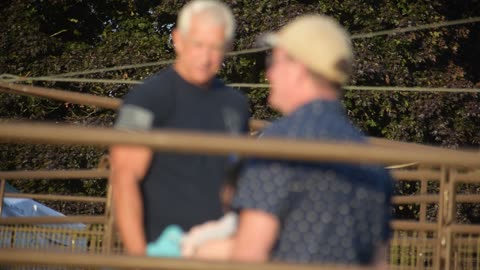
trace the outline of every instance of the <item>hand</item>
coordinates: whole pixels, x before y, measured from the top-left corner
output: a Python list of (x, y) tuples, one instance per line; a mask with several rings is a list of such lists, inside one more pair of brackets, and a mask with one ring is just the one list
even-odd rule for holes
[(131, 247), (127, 249), (127, 251), (128, 255), (135, 256), (146, 256), (146, 246), (139, 246), (135, 247)]
[(187, 258), (193, 256), (196, 251), (195, 250), (204, 243), (216, 240), (221, 240), (226, 239), (230, 237), (236, 232), (237, 224), (237, 215), (234, 213), (228, 213), (221, 218), (222, 219), (207, 222), (203, 224), (193, 227), (189, 232), (183, 239), (182, 244), (182, 255)]
[(209, 232), (216, 230), (218, 226), (216, 221), (210, 221), (193, 227), (184, 238), (182, 241), (182, 256), (186, 258), (192, 257), (195, 253), (197, 248), (204, 242), (208, 240), (206, 236), (208, 236)]
[(197, 248), (195, 253), (193, 254), (193, 258), (197, 259), (210, 260), (229, 260), (231, 256), (233, 248), (233, 241), (232, 237), (227, 239), (209, 241), (201, 245)]

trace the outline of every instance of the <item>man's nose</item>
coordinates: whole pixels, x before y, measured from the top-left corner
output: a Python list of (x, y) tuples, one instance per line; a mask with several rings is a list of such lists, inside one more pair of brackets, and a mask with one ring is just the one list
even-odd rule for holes
[(209, 60), (213, 57), (213, 50), (207, 46), (204, 46), (202, 49), (198, 59), (196, 60), (203, 64), (207, 64), (212, 61)]

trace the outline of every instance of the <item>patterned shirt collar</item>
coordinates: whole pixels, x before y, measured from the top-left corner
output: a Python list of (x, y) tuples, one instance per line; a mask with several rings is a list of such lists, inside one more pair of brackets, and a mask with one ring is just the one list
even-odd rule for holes
[(344, 108), (342, 104), (339, 100), (327, 100), (317, 99), (305, 104), (293, 112), (291, 115), (294, 119), (298, 115), (302, 115), (306, 114), (312, 116), (317, 116), (326, 114), (329, 115), (333, 115), (337, 114), (344, 115)]

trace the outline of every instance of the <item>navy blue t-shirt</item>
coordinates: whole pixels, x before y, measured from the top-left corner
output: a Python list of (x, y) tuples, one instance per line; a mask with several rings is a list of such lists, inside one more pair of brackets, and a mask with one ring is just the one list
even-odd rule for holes
[[(390, 200), (392, 195), (393, 183), (389, 173), (382, 167), (340, 163), (323, 163), (252, 159), (247, 164), (239, 179), (238, 188), (233, 207), (237, 209), (256, 209), (270, 213), (279, 219), (281, 227), (277, 241), (271, 254), (273, 260), (308, 263), (368, 264), (372, 262), (376, 246), (387, 241), (390, 235), (389, 222), (391, 218)], [(318, 100), (304, 106), (293, 113), (271, 124), (263, 133), (262, 137), (285, 137), (303, 139), (318, 139), (364, 143), (364, 137), (358, 129), (354, 127), (346, 116), (342, 104), (337, 101), (324, 101)]]
[[(224, 85), (220, 80), (214, 80), (210, 88), (201, 88), (193, 85), (184, 80), (173, 68), (169, 67), (149, 79), (129, 92), (119, 112), (115, 127), (119, 129), (138, 130), (146, 130), (164, 128), (181, 130), (238, 134), (246, 132), (248, 127), (249, 112), (248, 101), (241, 93)], [(224, 181), (224, 175), (229, 157), (194, 154), (183, 154), (159, 152), (155, 152), (146, 176), (141, 183), (141, 191), (143, 196), (144, 222), (146, 237), (149, 242), (155, 241), (165, 227), (171, 224), (178, 224), (186, 231), (193, 226), (211, 220), (218, 219), (222, 214), (219, 192)]]

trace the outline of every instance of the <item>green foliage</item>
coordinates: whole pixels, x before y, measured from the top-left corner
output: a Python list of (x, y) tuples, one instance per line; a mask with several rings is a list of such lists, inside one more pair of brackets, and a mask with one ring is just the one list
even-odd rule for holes
[[(0, 73), (9, 73), (26, 76), (36, 76), (174, 58), (170, 35), (179, 8), (187, 1), (170, 0), (160, 1), (109, 0), (103, 1), (71, 1), (12, 0), (0, 2), (0, 26), (2, 30), (0, 37)], [(480, 24), (470, 24), (353, 41), (356, 58), (352, 85), (451, 87), (480, 87), (480, 52), (477, 47), (480, 42)], [(480, 143), (480, 98), (479, 94), (346, 91), (344, 100), (349, 116), (364, 131), (370, 135), (400, 140), (453, 147), (478, 147)], [(328, 14), (336, 18), (352, 33), (362, 33), (480, 15), (480, 2), (476, 0), (449, 1), (445, 0), (421, 1), (399, 0), (392, 1), (356, 0), (317, 1), (313, 0), (233, 0), (228, 2), (238, 20), (234, 50), (251, 48), (260, 34), (277, 29), (298, 15), (315, 12)], [(91, 125), (111, 126), (115, 115), (113, 111), (30, 97), (0, 94), (0, 117), (7, 119), (28, 119)], [(105, 150), (86, 147), (58, 147), (3, 144), (0, 148), (0, 170), (24, 169), (93, 168)], [(227, 58), (220, 75), (228, 82), (265, 83), (265, 52)], [(99, 85), (83, 83), (35, 83), (38, 85), (113, 97), (121, 97), (129, 90), (127, 85)], [(244, 89), (251, 101), (252, 114), (257, 118), (274, 119), (280, 115), (267, 106), (268, 89)], [(21, 188), (47, 192), (71, 192), (93, 195), (103, 187), (88, 181), (80, 187), (71, 183), (46, 187), (45, 183), (37, 182), (36, 186), (16, 185)], [(92, 78), (120, 78), (143, 79), (163, 67), (153, 67), (88, 75)], [(407, 192), (411, 187), (401, 187)]]

